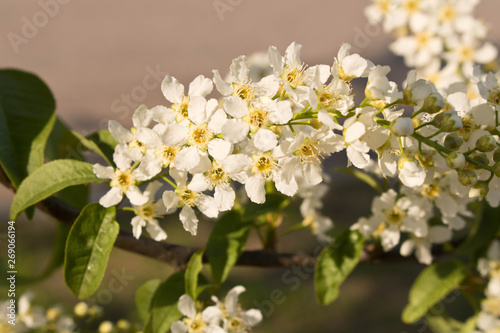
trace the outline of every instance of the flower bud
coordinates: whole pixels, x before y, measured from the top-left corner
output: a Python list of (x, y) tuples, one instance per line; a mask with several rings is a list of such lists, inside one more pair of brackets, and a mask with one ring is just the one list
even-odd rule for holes
[(99, 333), (110, 333), (112, 332), (114, 327), (113, 328), (113, 323), (109, 321), (104, 321), (99, 325), (98, 332)]
[(474, 171), (468, 170), (463, 170), (459, 169), (458, 171), (457, 169), (458, 178), (459, 182), (463, 185), (466, 186), (470, 186), (476, 183), (477, 181), (477, 176)]
[(438, 112), (445, 108), (446, 104), (442, 96), (442, 95), (437, 92), (434, 92), (427, 96), (424, 101), (422, 108), (424, 111), (430, 114), (433, 114)]
[[(486, 154), (484, 153), (473, 153), (475, 154), (471, 155), (471, 158), (478, 163), (485, 165), (487, 165), (489, 164), (489, 160)], [(476, 169), (481, 169), (481, 166), (474, 164), (473, 163), (473, 167)]]
[(432, 151), (424, 151), (419, 154), (418, 153), (415, 157), (419, 162), (422, 166), (427, 168), (429, 167), (433, 167), (434, 165), (434, 152)]
[(466, 162), (464, 154), (457, 152), (452, 152), (447, 156), (446, 160), (447, 166), (453, 169), (460, 169), (464, 167)]
[(320, 129), (322, 127), (322, 123), (317, 118), (313, 118), (308, 121), (310, 125), (311, 126), (315, 129)]
[(73, 311), (77, 317), (83, 317), (87, 315), (89, 309), (87, 303), (83, 302), (80, 302), (76, 304)]
[(47, 320), (52, 321), (52, 322), (57, 320), (61, 315), (61, 311), (59, 308), (55, 307), (52, 307), (48, 309), (46, 313)]
[(494, 137), (490, 135), (485, 135), (481, 137), (476, 141), (476, 147), (479, 151), (484, 152), (490, 152), (494, 150), (497, 146), (496, 141)]
[(463, 126), (462, 120), (456, 111), (450, 110), (451, 111), (446, 111), (442, 113), (440, 113), (434, 118), (434, 122), (437, 126), (439, 128), (443, 131), (446, 132), (453, 132), (459, 129)]
[(498, 148), (494, 151), (493, 158), (494, 162), (500, 162), (500, 148)]
[(446, 136), (444, 142), (444, 146), (449, 149), (454, 151), (459, 149), (462, 145), (464, 141), (463, 140), (457, 133), (451, 133), (447, 135)]
[(130, 330), (131, 326), (130, 322), (124, 319), (120, 319), (116, 324), (116, 327), (121, 331), (126, 331)]
[(477, 181), (475, 185), (471, 188), (469, 192), (469, 196), (470, 198), (483, 197), (487, 195), (489, 191), (489, 187), (487, 182), (485, 181)]
[(493, 170), (493, 171), (495, 175), (496, 176), (500, 178), (500, 162), (498, 162), (494, 165)]
[(408, 136), (412, 134), (413, 134), (414, 130), (412, 119), (407, 117), (400, 117), (396, 119), (391, 123), (390, 128), (393, 134), (397, 136)]

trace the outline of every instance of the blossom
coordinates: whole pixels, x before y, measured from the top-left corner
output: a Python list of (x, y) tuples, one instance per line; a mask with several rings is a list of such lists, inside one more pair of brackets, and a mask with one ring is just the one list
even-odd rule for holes
[(155, 199), (155, 195), (157, 192), (163, 185), (160, 181), (155, 181), (148, 184), (143, 194), (148, 197), (148, 202), (142, 205), (133, 205), (134, 211), (136, 215), (131, 222), (133, 229), (133, 234), (135, 238), (139, 238), (144, 226), (154, 240), (159, 241), (166, 239), (167, 235), (160, 227), (156, 218), (163, 216), (166, 212), (163, 202), (161, 200), (157, 201)]

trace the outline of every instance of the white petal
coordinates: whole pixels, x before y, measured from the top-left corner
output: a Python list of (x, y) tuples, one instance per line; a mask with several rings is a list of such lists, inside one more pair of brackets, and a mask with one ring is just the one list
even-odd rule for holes
[(219, 70), (213, 70), (214, 76), (213, 81), (215, 84), (217, 89), (223, 96), (227, 96), (231, 95), (233, 91), (233, 87), (231, 83), (225, 82), (221, 77), (218, 71)]
[(263, 317), (263, 316), (260, 310), (255, 309), (252, 309), (245, 311), (242, 316), (245, 322), (248, 326), (253, 327), (260, 323), (262, 321)]
[(242, 141), (247, 137), (249, 130), (249, 124), (244, 121), (237, 119), (228, 119), (224, 124), (221, 129), (223, 134), (224, 139), (232, 143), (238, 143)]
[(207, 120), (207, 115), (205, 109), (207, 102), (205, 98), (201, 96), (193, 96), (192, 98), (191, 96), (188, 106), (188, 113), (189, 119), (196, 123), (197, 124), (201, 124), (206, 122)]
[(329, 114), (326, 110), (323, 109), (318, 112), (318, 120), (329, 128), (331, 129), (335, 129), (342, 130), (342, 126), (334, 121), (333, 116)]
[(222, 139), (215, 138), (210, 141), (208, 145), (208, 152), (210, 156), (214, 157), (216, 161), (222, 161), (228, 156), (232, 149), (232, 144), (229, 142)]
[(201, 194), (200, 193), (196, 201), (196, 204), (198, 208), (202, 213), (208, 217), (212, 218), (216, 218), (217, 217), (219, 212), (217, 208), (217, 206), (213, 197), (207, 195)]
[(278, 138), (277, 134), (270, 130), (266, 129), (261, 129), (254, 135), (253, 139), (253, 143), (256, 148), (260, 150), (265, 152), (271, 150), (278, 145)]
[(218, 134), (222, 132), (222, 127), (225, 123), (227, 120), (227, 115), (223, 109), (218, 109), (218, 110), (214, 112), (212, 116), (210, 118), (208, 125), (209, 129), (213, 131), (215, 133), (213, 134)]
[(275, 111), (270, 113), (269, 116), (269, 120), (276, 124), (286, 124), (292, 119), (293, 115), (291, 107), (290, 101), (281, 101), (277, 103), (276, 104), (276, 109)]
[(171, 109), (161, 105), (152, 108), (150, 111), (153, 120), (159, 123), (164, 124), (170, 124), (174, 122), (177, 116), (177, 115), (174, 110)]
[(132, 133), (117, 122), (111, 119), (108, 123), (108, 129), (111, 134), (115, 140), (119, 143), (123, 143), (122, 144), (130, 142), (133, 138)]
[(306, 182), (312, 185), (316, 185), (322, 182), (323, 178), (322, 177), (322, 170), (319, 164), (309, 163), (305, 163), (303, 166), (302, 170), (304, 178), (305, 178)]
[(251, 201), (260, 204), (264, 203), (266, 198), (265, 197), (266, 192), (265, 191), (265, 180), (260, 178), (261, 177), (253, 176), (248, 179), (245, 185), (245, 189), (247, 194)]
[(148, 127), (152, 119), (153, 114), (148, 109), (145, 105), (140, 105), (135, 111), (132, 118), (134, 127), (138, 128), (141, 127)]
[(199, 173), (198, 173), (193, 176), (193, 177), (188, 186), (188, 190), (189, 189), (195, 192), (202, 192), (207, 190), (210, 186), (210, 184), (207, 179), (203, 174)]
[(202, 313), (202, 320), (212, 325), (217, 325), (223, 315), (222, 311), (217, 307), (215, 306), (210, 306), (206, 308), (205, 308)]
[(400, 238), (400, 233), (399, 229), (390, 227), (384, 230), (381, 235), (382, 245), (385, 252), (389, 251), (390, 250), (396, 246), (399, 242)]
[(252, 162), (252, 160), (249, 156), (242, 154), (232, 154), (222, 161), (222, 166), (225, 172), (229, 173), (230, 174), (234, 174), (239, 173), (243, 171), (248, 170)]
[(242, 286), (236, 286), (230, 290), (227, 294), (225, 300), (225, 308), (227, 311), (229, 315), (234, 316), (237, 314), (238, 310), (238, 303), (239, 295), (244, 292), (245, 292), (246, 289)]
[(429, 246), (425, 244), (421, 244), (416, 248), (415, 253), (415, 255), (420, 263), (424, 264), (429, 265), (432, 263), (432, 255), (430, 250), (430, 246)]
[(155, 195), (158, 191), (163, 185), (163, 183), (157, 180), (154, 181), (148, 184), (144, 192), (144, 196), (145, 194), (148, 198), (148, 201), (154, 201), (155, 197)]
[(135, 176), (136, 180), (141, 181), (148, 180), (157, 175), (161, 172), (162, 168), (162, 158), (156, 155), (147, 155), (141, 160), (139, 167), (135, 171)]
[(153, 220), (154, 221), (149, 221), (146, 226), (146, 229), (151, 237), (156, 241), (161, 241), (166, 239), (167, 235), (165, 231), (159, 226), (157, 222)]
[(428, 238), (430, 242), (435, 243), (444, 243), (452, 239), (452, 234), (451, 230), (447, 227), (443, 226), (434, 226), (429, 229), (429, 233)]
[(140, 206), (148, 202), (148, 197), (142, 193), (138, 187), (136, 186), (129, 186), (126, 193), (127, 198), (128, 198), (133, 205), (136, 205)]
[(247, 115), (248, 111), (247, 103), (239, 97), (237, 96), (230, 96), (225, 99), (224, 104), (224, 109), (226, 113), (236, 118), (241, 118), (246, 115)]
[(184, 333), (188, 332), (188, 327), (181, 321), (177, 321), (172, 324), (171, 329), (172, 333)]
[(232, 61), (232, 63), (230, 67), (230, 75), (232, 76), (236, 83), (241, 83), (245, 81), (247, 79), (249, 70), (248, 65), (248, 60), (246, 56), (240, 56)]
[(162, 196), (162, 199), (166, 209), (167, 214), (173, 213), (173, 212), (177, 210), (179, 199), (178, 195), (176, 194), (172, 191), (165, 191)]
[(183, 171), (189, 171), (200, 163), (200, 155), (196, 147), (188, 147), (183, 149), (176, 155), (174, 164), (175, 162), (176, 169)]
[(415, 245), (415, 240), (410, 238), (403, 242), (400, 249), (400, 254), (405, 257), (411, 255), (412, 251), (413, 252)]
[(235, 197), (235, 193), (233, 189), (228, 185), (223, 187), (219, 186), (215, 188), (214, 197), (215, 202), (219, 211), (226, 211), (231, 210), (234, 205)]
[(179, 215), (179, 217), (182, 223), (185, 230), (191, 233), (194, 237), (197, 233), (198, 219), (197, 219), (194, 211), (191, 207), (187, 206), (184, 206), (181, 211)]
[(285, 63), (290, 66), (297, 65), (301, 66), (300, 65), (301, 63), (300, 58), (300, 54), (302, 47), (303, 46), (295, 42), (292, 42), (288, 47), (285, 52)]
[(181, 313), (185, 316), (189, 318), (193, 318), (195, 317), (197, 312), (195, 306), (195, 302), (189, 295), (185, 294), (179, 298), (178, 304), (178, 308)]
[(211, 93), (213, 88), (213, 84), (211, 80), (207, 78), (206, 78), (202, 75), (200, 75), (197, 77), (190, 83), (188, 93), (191, 96), (202, 96), (204, 97)]
[(178, 146), (182, 145), (187, 141), (188, 135), (188, 129), (184, 126), (176, 124), (167, 125), (166, 129), (161, 138), (164, 145), (169, 146)]
[(131, 223), (133, 232), (133, 236), (137, 239), (139, 238), (142, 232), (142, 227), (146, 226), (146, 221), (142, 218), (140, 216), (136, 216), (132, 218)]
[(104, 179), (111, 179), (114, 173), (114, 168), (110, 166), (106, 166), (106, 167), (99, 164), (94, 164), (93, 169), (94, 174), (99, 178)]
[(121, 188), (117, 187), (112, 187), (104, 196), (100, 198), (99, 202), (103, 207), (107, 208), (113, 206), (117, 204), (122, 200), (123, 196), (123, 192)]
[(342, 68), (345, 74), (349, 77), (361, 77), (365, 70), (368, 64), (366, 60), (357, 54), (352, 54), (343, 59), (342, 64)]
[(270, 46), (268, 52), (268, 54), (270, 65), (273, 69), (275, 74), (282, 74), (284, 65), (282, 57), (278, 50), (275, 46)]
[(149, 128), (143, 127), (136, 129), (135, 135), (138, 141), (143, 143), (151, 147), (158, 147), (161, 143), (160, 137), (157, 132)]
[(161, 85), (161, 89), (166, 99), (172, 103), (179, 103), (182, 101), (182, 97), (184, 94), (184, 86), (175, 78), (169, 75), (167, 75), (164, 79)]

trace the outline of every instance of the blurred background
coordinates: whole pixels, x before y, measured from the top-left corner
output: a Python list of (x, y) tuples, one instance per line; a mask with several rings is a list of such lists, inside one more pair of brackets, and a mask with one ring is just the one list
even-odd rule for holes
[[(303, 45), (302, 60), (308, 64), (331, 64), (342, 42), (351, 43), (358, 53), (377, 64), (390, 65), (393, 69), (390, 78), (400, 84), (407, 73), (402, 61), (387, 51), (391, 38), (383, 33), (380, 27), (369, 26), (362, 11), (370, 1), (309, 1), (287, 0), (218, 0), (202, 1), (188, 0), (98, 1), (50, 0), (28, 1), (2, 0), (0, 15), (0, 66), (30, 71), (40, 76), (50, 87), (56, 99), (58, 116), (74, 129), (86, 134), (107, 127), (108, 119), (114, 119), (130, 127), (132, 113), (138, 105), (145, 104), (149, 107), (166, 103), (160, 89), (160, 82), (166, 74), (175, 75), (186, 87), (199, 73), (211, 78), (213, 68), (226, 73), (232, 59), (240, 55), (266, 50), (274, 44), (282, 53), (293, 40)], [(415, 276), (423, 268), (415, 264), (391, 264), (382, 266), (359, 266), (342, 288), (340, 298), (327, 308), (315, 304), (312, 273), (281, 269), (237, 268), (224, 286), (226, 290), (237, 284), (246, 285), (248, 292), (241, 297), (245, 308), (263, 306), (265, 321), (255, 332), (427, 332), (422, 324), (408, 326), (401, 323), (400, 312), (406, 303), (408, 291)], [(130, 276), (120, 292), (111, 294), (111, 298), (92, 300), (104, 307), (108, 318), (135, 318), (134, 293), (138, 286), (152, 278), (164, 279), (171, 271), (167, 265), (114, 248), (100, 291), (104, 290), (117, 273), (125, 271)], [(57, 223), (38, 212), (30, 223), (23, 217), (17, 221), (18, 258), (19, 274), (35, 276), (48, 263)], [(339, 226), (352, 223), (362, 214), (368, 214), (373, 192), (363, 185), (334, 175), (325, 210)], [(30, 289), (38, 293), (34, 303), (47, 304), (57, 303), (69, 308), (78, 301), (64, 285), (62, 270), (58, 269), (45, 282), (18, 287), (22, 290)], [(498, 46), (500, 38), (500, 25), (496, 25), (500, 4), (497, 0), (482, 0), (476, 15), (490, 24), (492, 41)], [(186, 244), (203, 243), (213, 221), (201, 221), (200, 236), (196, 239), (187, 236), (177, 223), (163, 223), (171, 242)], [(279, 250), (288, 251), (296, 250), (298, 243), (303, 250), (313, 249), (317, 241), (306, 233), (284, 237)], [(0, 186), (0, 234), (5, 230), (12, 193)], [(275, 289), (282, 291), (284, 303), (273, 305), (273, 311), (263, 305)], [(6, 243), (0, 238), (2, 259), (6, 252)], [(460, 300), (446, 306), (459, 308)], [(0, 300), (7, 293), (1, 288)], [(100, 196), (94, 193), (93, 200)]]

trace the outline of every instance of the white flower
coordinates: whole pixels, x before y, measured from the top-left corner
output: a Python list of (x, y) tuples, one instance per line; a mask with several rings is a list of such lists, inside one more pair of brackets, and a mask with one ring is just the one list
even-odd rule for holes
[(339, 78), (345, 81), (350, 81), (355, 78), (362, 77), (367, 77), (370, 72), (374, 66), (373, 63), (363, 58), (358, 54), (350, 54), (351, 45), (346, 43), (341, 46), (341, 47), (336, 58), (335, 59), (331, 69), (332, 76), (335, 78)]
[(166, 212), (163, 202), (161, 200), (157, 201), (155, 199), (155, 193), (164, 185), (158, 181), (150, 182), (143, 194), (148, 197), (148, 202), (142, 205), (133, 205), (136, 216), (132, 219), (131, 223), (133, 228), (133, 236), (138, 239), (140, 236), (142, 231), (142, 227), (145, 227), (148, 232), (154, 240), (159, 241), (166, 239), (167, 235), (159, 225), (156, 218), (165, 214)]
[(402, 256), (409, 256), (415, 249), (415, 255), (417, 259), (420, 263), (428, 265), (431, 264), (432, 260), (431, 248), (432, 244), (438, 244), (446, 242), (451, 240), (452, 234), (451, 230), (444, 226), (434, 226), (429, 228), (429, 231), (426, 237), (420, 237), (412, 236), (408, 239), (402, 243), (401, 247), (400, 252)]
[(218, 333), (223, 333), (225, 332), (219, 325), (222, 315), (222, 311), (218, 308), (214, 306), (208, 307), (201, 312), (197, 312), (194, 300), (188, 295), (184, 294), (179, 298), (178, 305), (178, 309), (185, 317), (183, 320), (174, 322), (171, 328), (172, 333), (189, 333), (193, 332)]
[(178, 207), (182, 207), (179, 217), (183, 225), (184, 229), (194, 235), (197, 233), (198, 220), (193, 209), (196, 206), (205, 216), (212, 218), (216, 218), (219, 212), (213, 198), (207, 195), (193, 191), (187, 185), (187, 173), (176, 169), (170, 171), (170, 175), (175, 181), (177, 186), (175, 191), (165, 191), (162, 197), (166, 210), (166, 214), (174, 213)]
[(219, 301), (217, 297), (213, 296), (212, 299), (216, 304), (217, 307), (222, 310), (223, 315), (222, 319), (223, 323), (223, 327), (226, 332), (233, 333), (242, 333), (249, 332), (249, 329), (259, 324), (262, 320), (262, 313), (258, 309), (242, 310), (239, 304), (239, 295), (245, 291), (244, 286), (236, 286), (228, 292), (223, 303)]
[(102, 206), (107, 208), (118, 204), (123, 198), (124, 193), (133, 205), (143, 205), (148, 201), (148, 197), (142, 194), (140, 190), (137, 186), (137, 181), (142, 181), (147, 180), (151, 177), (135, 172), (138, 171), (130, 166), (131, 161), (137, 161), (143, 156), (136, 148), (128, 149), (123, 143), (116, 146), (113, 158), (117, 166), (117, 170), (110, 166), (105, 167), (99, 164), (95, 164), (93, 170), (97, 177), (103, 179), (111, 179), (110, 185), (111, 189), (98, 201)]

